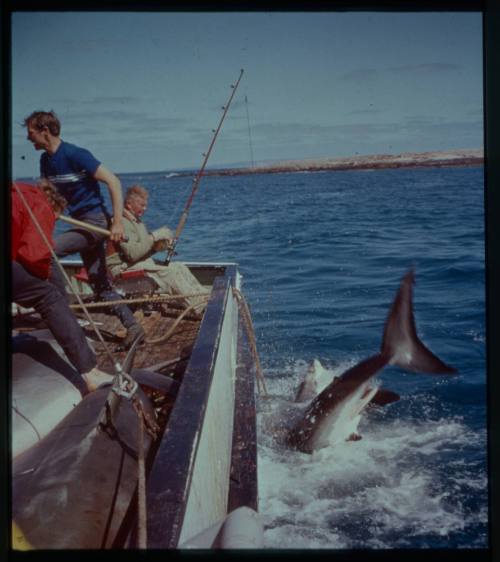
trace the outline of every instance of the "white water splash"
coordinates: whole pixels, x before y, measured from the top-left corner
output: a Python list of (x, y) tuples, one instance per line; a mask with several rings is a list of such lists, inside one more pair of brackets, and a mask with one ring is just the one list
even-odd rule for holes
[[(447, 546), (448, 536), (463, 533), (467, 526), (484, 524), (487, 519), (486, 508), (474, 511), (466, 506), (466, 491), (484, 492), (487, 485), (485, 474), (460, 465), (455, 455), (446, 465), (440, 460), (468, 443), (477, 443), (478, 435), (466, 427), (461, 419), (385, 419), (383, 410), (364, 413), (359, 428), (364, 439), (353, 442), (340, 442), (309, 455), (287, 449), (281, 445), (274, 432), (277, 424), (285, 426), (305, 406), (292, 403), (295, 388), (304, 372), (304, 365), (296, 365), (297, 376), (269, 380), (268, 385), (272, 398), (261, 408), (258, 415), (259, 439), (259, 509), (265, 522), (265, 547), (270, 548), (314, 548), (318, 549), (371, 548), (400, 548), (438, 544)], [(351, 363), (328, 369), (322, 367), (325, 380), (341, 374)], [(477, 542), (468, 546), (486, 546), (486, 537), (478, 537)]]

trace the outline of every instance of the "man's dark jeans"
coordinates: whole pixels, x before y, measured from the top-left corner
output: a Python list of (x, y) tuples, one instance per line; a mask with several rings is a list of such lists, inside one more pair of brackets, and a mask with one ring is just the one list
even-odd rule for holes
[[(55, 240), (55, 252), (58, 257), (62, 257), (79, 252), (84, 265), (93, 291), (100, 300), (109, 301), (120, 300), (121, 296), (113, 290), (107, 275), (105, 253), (105, 247), (106, 235), (95, 233), (75, 227), (57, 236)], [(107, 215), (103, 212), (93, 211), (86, 214), (78, 216), (78, 220), (103, 228), (109, 228)], [(137, 323), (129, 307), (123, 304), (112, 307), (113, 312), (127, 329)], [(54, 269), (58, 266), (53, 263), (50, 279), (60, 290), (62, 294), (67, 295), (62, 276)]]
[(39, 278), (31, 274), (19, 263), (12, 260), (12, 299), (15, 303), (28, 308), (33, 307), (42, 317), (46, 322), (54, 337), (64, 351), (69, 360), (79, 373), (85, 373), (91, 370), (97, 364), (95, 355), (87, 342), (84, 334), (68, 304), (67, 299), (62, 296), (58, 290), (51, 282)]

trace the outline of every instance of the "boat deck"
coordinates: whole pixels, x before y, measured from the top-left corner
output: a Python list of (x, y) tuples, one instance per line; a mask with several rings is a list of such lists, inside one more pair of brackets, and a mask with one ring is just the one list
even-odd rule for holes
[[(234, 264), (193, 266), (192, 270), (204, 286), (213, 286), (204, 314), (188, 312), (181, 318), (183, 307), (171, 301), (140, 303), (130, 306), (146, 332), (145, 338), (129, 356), (128, 371), (136, 380), (154, 412), (159, 429), (158, 438), (148, 445), (146, 457), (148, 548), (177, 548), (225, 517), (228, 512), (244, 506), (257, 510), (257, 468), (254, 387), (255, 370), (242, 320), (232, 290), (239, 287), (239, 275)], [(116, 428), (123, 422), (124, 437), (117, 439), (105, 432), (92, 433), (109, 390), (104, 388), (86, 396), (58, 428), (14, 461), (14, 518), (37, 547), (64, 548), (69, 546), (81, 548), (132, 548), (136, 546), (137, 507), (134, 498), (137, 456), (126, 443), (136, 443), (136, 437), (127, 435), (136, 425), (132, 406), (125, 401), (117, 412)], [(114, 360), (126, 365), (129, 350), (120, 348), (126, 332), (118, 319), (100, 306), (90, 312)], [(124, 458), (128, 465), (119, 471), (120, 492), (107, 523), (100, 521), (111, 505), (105, 489), (92, 488), (87, 476), (91, 473), (97, 478), (117, 471)], [(80, 498), (56, 509), (57, 494), (45, 487), (44, 478), (52, 478), (54, 470), (59, 474), (75, 474), (70, 484)], [(115, 372), (111, 358), (84, 316), (78, 311), (78, 316), (97, 354), (99, 368), (111, 373)], [(71, 461), (80, 450), (71, 451), (72, 432), (85, 426), (93, 437), (91, 448), (85, 454), (85, 463)], [(12, 327), (20, 334), (41, 329), (40, 318), (19, 316)], [(87, 526), (97, 524), (97, 517), (87, 520), (86, 512), (99, 514), (100, 530), (107, 528), (105, 539), (98, 543), (94, 535), (87, 536)], [(40, 513), (53, 513), (53, 533), (40, 526)], [(34, 356), (30, 360), (30, 380), (39, 378), (40, 365)], [(26, 468), (36, 457), (38, 465), (36, 479)], [(46, 455), (48, 449), (59, 451), (57, 462)], [(80, 522), (74, 529), (66, 520), (70, 515)], [(19, 361), (25, 357), (20, 348), (15, 359)], [(67, 450), (60, 445), (67, 436), (69, 444)], [(88, 416), (86, 426), (79, 419)]]
[[(156, 310), (148, 312), (135, 313), (146, 334), (144, 341), (138, 347), (133, 364), (134, 368), (146, 368), (163, 373), (166, 367), (171, 371), (170, 364), (186, 364), (196, 340), (200, 324), (200, 319), (186, 318), (180, 321), (172, 335), (168, 340), (162, 341), (162, 337), (170, 330), (179, 315), (179, 311), (170, 311), (166, 305), (158, 305)], [(92, 313), (92, 318), (98, 325), (107, 347), (116, 361), (123, 363), (128, 351), (121, 348), (120, 338), (115, 335), (123, 331), (121, 324), (116, 316), (100, 312), (101, 313)], [(110, 357), (106, 352), (104, 346), (96, 337), (93, 328), (89, 325), (84, 328), (87, 336), (94, 341), (93, 346), (97, 356), (99, 368), (107, 372), (113, 372), (113, 367)]]

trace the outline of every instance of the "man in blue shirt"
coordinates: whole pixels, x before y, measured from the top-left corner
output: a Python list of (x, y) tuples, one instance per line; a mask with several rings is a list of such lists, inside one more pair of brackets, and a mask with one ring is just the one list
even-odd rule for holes
[[(55, 184), (68, 203), (67, 209), (73, 218), (110, 230), (112, 241), (119, 242), (123, 237), (123, 229), (122, 216), (123, 208), (121, 184), (117, 176), (107, 169), (87, 150), (66, 142), (60, 138), (60, 122), (54, 112), (35, 111), (24, 120), (28, 132), (27, 139), (34, 144), (35, 149), (44, 151), (40, 160), (40, 174)], [(120, 296), (113, 290), (107, 275), (105, 253), (105, 236), (75, 227), (66, 231), (55, 238), (55, 252), (60, 257), (80, 252), (92, 288), (97, 297), (103, 300), (120, 300)], [(123, 343), (126, 348), (140, 335), (144, 334), (142, 327), (136, 321), (129, 307), (123, 304), (113, 306), (113, 310), (127, 330), (127, 336)], [(109, 191), (113, 209), (112, 217), (108, 212), (100, 190), (99, 181), (106, 184)], [(65, 287), (59, 284), (60, 276), (54, 276), (51, 280), (57, 285), (61, 292), (66, 295)]]

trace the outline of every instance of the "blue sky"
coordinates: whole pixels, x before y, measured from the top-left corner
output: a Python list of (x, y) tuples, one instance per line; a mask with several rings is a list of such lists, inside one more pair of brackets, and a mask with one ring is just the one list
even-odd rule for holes
[(62, 121), (62, 139), (90, 149), (106, 166), (117, 173), (169, 170), (199, 166), (235, 80), (243, 67), (245, 73), (210, 160), (209, 165), (250, 164), (251, 158), (245, 100), (247, 95), (254, 161), (279, 160), (483, 147), (482, 28), (481, 13), (347, 13), (167, 13), (13, 13), (12, 18), (13, 177), (38, 176), (39, 155), (27, 140), (22, 119), (36, 109), (53, 109)]

